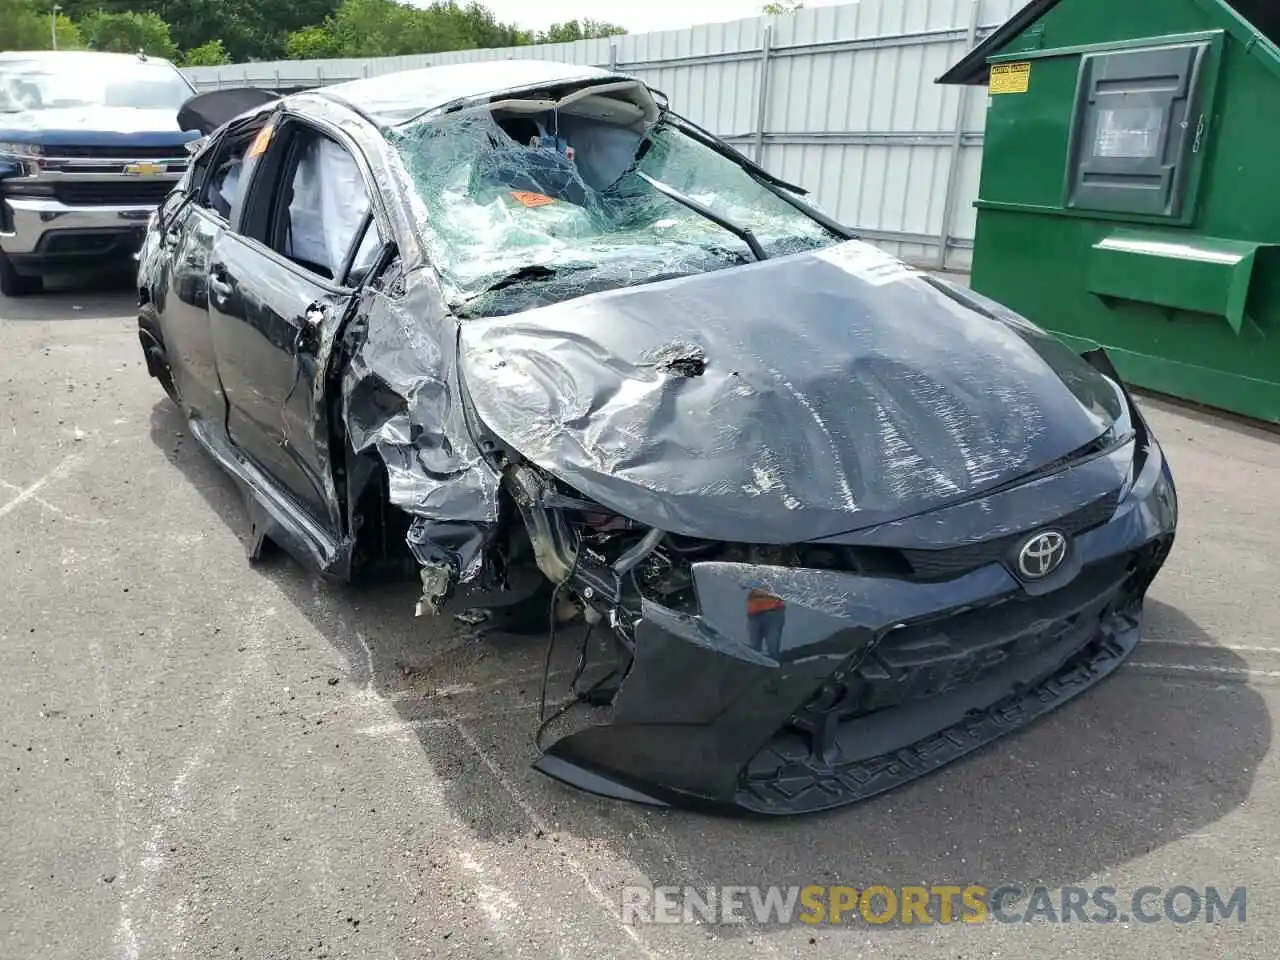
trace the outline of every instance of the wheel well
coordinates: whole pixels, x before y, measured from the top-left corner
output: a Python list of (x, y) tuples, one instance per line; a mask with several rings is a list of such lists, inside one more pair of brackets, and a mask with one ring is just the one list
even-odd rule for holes
[(391, 505), (389, 475), (385, 464), (375, 451), (357, 452), (346, 428), (344, 396), (342, 381), (353, 351), (353, 342), (359, 331), (351, 323), (335, 347), (326, 377), (330, 462), (337, 498), (343, 509), (344, 534), (352, 541), (351, 580), (357, 581), (371, 577), (404, 574), (416, 577), (417, 566), (406, 540), (411, 520), (409, 515)]
[[(352, 570), (354, 580), (372, 574), (383, 576), (392, 572), (414, 577), (418, 566), (409, 549), (407, 537), (412, 520), (409, 515), (391, 505), (388, 473), (384, 464), (374, 456), (348, 453), (347, 479), (352, 482), (348, 490), (347, 520), (354, 542)], [(349, 498), (354, 489), (354, 502)]]

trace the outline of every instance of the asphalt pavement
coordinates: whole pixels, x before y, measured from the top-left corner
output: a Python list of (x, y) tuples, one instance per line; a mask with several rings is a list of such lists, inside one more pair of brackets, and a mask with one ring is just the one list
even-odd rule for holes
[[(908, 787), (828, 816), (761, 822), (646, 809), (590, 798), (543, 779), (529, 769), (543, 638), (477, 633), (455, 620), (414, 619), (412, 584), (360, 590), (325, 584), (284, 557), (247, 563), (248, 515), (236, 489), (188, 435), (176, 409), (145, 374), (128, 291), (85, 287), (0, 305), (0, 958), (112, 958), (743, 958), (1256, 958), (1277, 956), (1280, 798), (1273, 733), (1280, 692), (1278, 616), (1280, 437), (1228, 418), (1152, 400), (1142, 401), (1176, 471), (1183, 516), (1175, 552), (1151, 591), (1145, 644), (1114, 677), (1039, 723)], [(1115, 888), (1122, 904), (1140, 887), (1246, 888), (1248, 916), (1217, 922), (1079, 922), (872, 924), (857, 913), (844, 926), (623, 922), (625, 888), (658, 885), (984, 885)]]

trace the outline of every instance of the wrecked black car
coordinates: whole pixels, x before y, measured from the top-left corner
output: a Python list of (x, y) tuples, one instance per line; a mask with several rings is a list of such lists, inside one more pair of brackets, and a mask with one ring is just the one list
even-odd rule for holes
[(140, 335), (149, 371), (181, 407), (192, 433), (248, 493), (254, 555), (273, 542), (334, 578), (379, 577), (405, 565), (420, 579), (423, 616), (530, 606), (585, 619), (614, 651), (616, 666), (582, 692), (592, 721), (551, 743), (534, 765), (549, 776), (599, 794), (638, 801), (772, 814), (815, 811), (858, 800), (914, 778), (1036, 718), (1111, 673), (1138, 643), (1144, 595), (1172, 547), (1177, 511), (1173, 482), (1157, 441), (1102, 353), (1081, 357), (997, 303), (913, 269), (857, 240), (788, 185), (670, 108), (661, 94), (624, 75), (560, 64), (512, 61), (429, 68), (285, 96), (208, 94), (187, 106), (207, 138), (178, 189), (154, 217), (139, 266)]

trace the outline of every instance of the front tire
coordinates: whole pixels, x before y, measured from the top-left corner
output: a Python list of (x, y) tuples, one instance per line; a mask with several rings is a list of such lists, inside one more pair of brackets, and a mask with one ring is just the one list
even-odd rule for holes
[(29, 276), (18, 273), (9, 258), (0, 251), (0, 293), (7, 297), (20, 297), (43, 292), (43, 278), (39, 276)]
[(173, 377), (172, 371), (163, 342), (158, 314), (152, 304), (145, 304), (140, 308), (138, 317), (139, 337), (143, 349), (148, 371), (160, 384), (170, 399), (181, 408), (181, 402)]
[[(535, 593), (511, 605), (489, 609), (490, 617), (488, 623), (502, 632), (514, 635), (545, 635), (548, 629), (550, 618), (555, 615), (550, 608), (550, 603), (554, 590), (553, 584), (544, 578)], [(565, 597), (563, 590), (560, 599)]]

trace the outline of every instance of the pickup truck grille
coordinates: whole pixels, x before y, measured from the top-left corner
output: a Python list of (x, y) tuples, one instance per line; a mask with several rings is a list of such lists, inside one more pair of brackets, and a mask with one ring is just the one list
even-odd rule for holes
[(111, 147), (93, 146), (57, 146), (46, 147), (47, 156), (58, 158), (101, 160), (140, 160), (169, 159), (185, 162), (186, 152), (182, 145), (146, 146), (139, 147), (135, 145)]
[(176, 184), (176, 180), (161, 180), (140, 178), (105, 181), (55, 182), (52, 188), (54, 197), (62, 203), (72, 206), (85, 205), (160, 204)]

